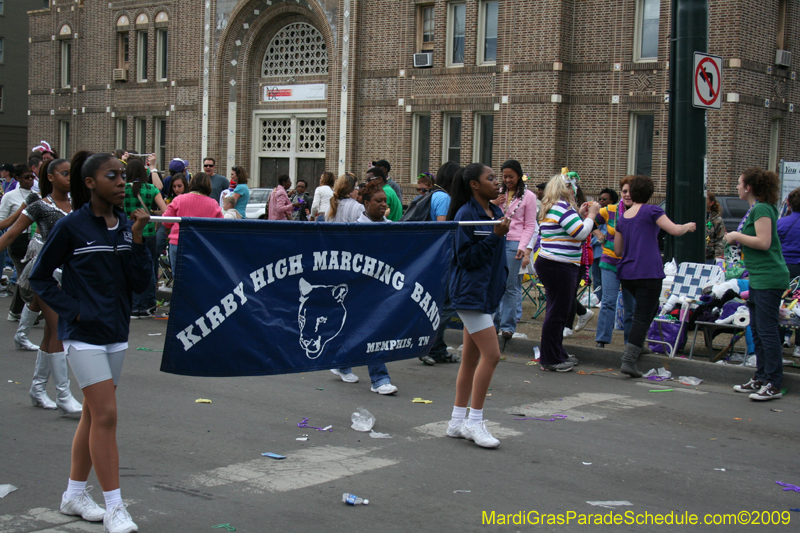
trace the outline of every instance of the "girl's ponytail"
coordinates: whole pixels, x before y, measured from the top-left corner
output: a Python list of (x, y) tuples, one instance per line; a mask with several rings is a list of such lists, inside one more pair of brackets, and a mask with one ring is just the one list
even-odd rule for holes
[(70, 194), (73, 210), (77, 212), (84, 204), (89, 202), (91, 195), (90, 191), (86, 185), (84, 177), (81, 172), (83, 166), (86, 161), (94, 153), (87, 151), (78, 151), (72, 158), (70, 170)]

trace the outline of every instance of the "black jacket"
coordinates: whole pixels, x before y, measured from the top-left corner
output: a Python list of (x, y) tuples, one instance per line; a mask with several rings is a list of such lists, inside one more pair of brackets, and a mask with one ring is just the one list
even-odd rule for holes
[[(88, 204), (58, 221), (51, 232), (30, 275), (30, 283), (36, 293), (59, 315), (58, 338), (85, 342), (90, 344), (101, 345), (128, 341), (132, 292), (142, 292), (148, 287), (153, 273), (150, 255), (144, 244), (134, 243), (131, 225), (122, 209), (114, 208), (119, 223), (115, 229), (108, 229), (103, 217), (95, 216)], [(63, 269), (62, 288), (58, 285), (52, 274), (59, 267)], [(80, 315), (80, 322), (75, 321)]]

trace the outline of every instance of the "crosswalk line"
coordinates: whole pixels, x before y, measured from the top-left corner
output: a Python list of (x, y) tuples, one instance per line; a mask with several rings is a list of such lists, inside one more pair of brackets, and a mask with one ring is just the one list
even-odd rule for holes
[(573, 396), (518, 406), (505, 409), (505, 413), (527, 417), (550, 417), (555, 414), (567, 415), (566, 421), (579, 422), (586, 422), (605, 419), (610, 411), (648, 406), (654, 403), (649, 401), (634, 399), (628, 396), (602, 393), (580, 393)]
[(315, 485), (397, 464), (397, 461), (369, 455), (381, 448), (355, 448), (331, 446), (324, 446), (305, 449), (288, 454), (285, 460), (262, 458), (215, 469), (189, 478), (186, 487), (190, 488), (205, 487), (215, 487), (227, 485), (239, 485), (257, 492), (286, 492)]

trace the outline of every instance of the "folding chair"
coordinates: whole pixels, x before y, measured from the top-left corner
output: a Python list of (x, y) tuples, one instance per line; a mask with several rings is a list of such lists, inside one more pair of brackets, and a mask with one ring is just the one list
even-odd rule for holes
[(539, 281), (538, 277), (526, 275), (529, 279), (523, 281), (522, 289), (523, 293), (523, 299), (526, 297), (532, 301), (536, 307), (532, 318), (535, 319), (546, 310), (546, 299), (544, 291), (544, 287)]
[(661, 344), (669, 348), (668, 354), (670, 358), (674, 357), (689, 318), (689, 311), (695, 306), (705, 287), (724, 282), (726, 277), (720, 266), (698, 263), (684, 262), (679, 265), (678, 272), (669, 291), (670, 296), (675, 295), (681, 298), (680, 327), (673, 343), (664, 340), (661, 324), (674, 321), (658, 315), (654, 320), (659, 326), (659, 335), (662, 340), (647, 339), (646, 343)]

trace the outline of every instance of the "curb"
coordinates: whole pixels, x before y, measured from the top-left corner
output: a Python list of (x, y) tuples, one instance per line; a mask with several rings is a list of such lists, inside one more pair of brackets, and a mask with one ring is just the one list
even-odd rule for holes
[[(672, 372), (674, 377), (691, 376), (707, 381), (731, 386), (748, 381), (753, 375), (755, 369), (736, 365), (722, 365), (699, 360), (680, 357), (671, 358), (655, 354), (649, 354), (640, 356), (638, 367), (640, 371), (645, 372), (653, 368), (663, 367)], [(595, 366), (619, 368), (624, 351), (606, 348), (601, 349), (564, 343), (570, 354), (575, 355), (581, 362)], [(540, 342), (527, 339), (509, 339), (502, 351), (502, 355), (517, 355), (520, 361), (526, 363), (531, 359), (534, 347), (539, 346)], [(789, 391), (800, 391), (800, 374), (792, 372), (784, 372), (781, 386)], [(445, 341), (453, 347), (462, 344), (462, 332), (458, 330), (446, 330)]]

